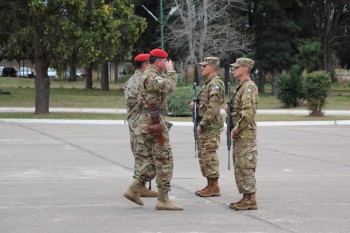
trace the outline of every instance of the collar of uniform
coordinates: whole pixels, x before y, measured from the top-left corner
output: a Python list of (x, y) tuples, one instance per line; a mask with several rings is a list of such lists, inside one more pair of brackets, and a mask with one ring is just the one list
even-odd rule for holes
[(136, 69), (135, 74), (139, 74), (142, 73), (140, 74), (144, 73), (142, 72), (138, 69)]
[(156, 73), (160, 75), (162, 73), (152, 65), (150, 63), (147, 67), (147, 69)]
[(220, 80), (220, 77), (216, 74), (213, 78), (209, 79), (208, 78), (205, 82), (205, 86), (206, 85), (212, 81), (219, 78)]
[(241, 82), (240, 81), (240, 85), (242, 85), (246, 82), (249, 81), (251, 81), (251, 78), (249, 76), (245, 81)]

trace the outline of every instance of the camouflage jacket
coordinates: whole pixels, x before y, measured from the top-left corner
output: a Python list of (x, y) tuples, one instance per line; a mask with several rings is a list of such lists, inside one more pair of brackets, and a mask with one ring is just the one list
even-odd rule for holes
[(175, 72), (171, 72), (167, 73), (163, 72), (161, 73), (150, 64), (146, 69), (141, 77), (139, 84), (139, 89), (138, 102), (140, 108), (149, 108), (162, 109), (167, 110), (168, 108), (167, 106), (166, 95), (174, 91), (176, 86), (177, 80), (177, 76)]
[(231, 110), (231, 114), (233, 122), (233, 131), (235, 136), (243, 138), (256, 138), (256, 124), (254, 119), (255, 117), (259, 100), (258, 93), (258, 89), (254, 82), (249, 78), (244, 82), (239, 84), (236, 88), (233, 95), (230, 100)]
[(127, 108), (127, 116), (128, 122), (129, 124), (132, 128), (137, 127), (137, 120), (140, 114), (140, 111), (138, 105), (138, 84), (141, 77), (143, 73), (141, 71), (137, 70), (135, 72), (126, 83), (124, 87), (124, 95)]
[[(151, 119), (150, 114), (146, 113), (142, 113), (143, 109), (157, 109), (165, 111), (168, 111), (166, 95), (174, 91), (175, 89), (178, 77), (174, 71), (168, 72), (167, 73), (163, 72), (162, 73), (155, 69), (153, 65), (148, 65), (148, 66), (141, 77), (138, 88), (139, 92), (138, 99), (138, 103), (141, 113), (139, 120), (139, 125), (141, 133), (148, 133), (148, 130), (147, 126), (151, 124)], [(166, 121), (164, 115), (160, 115), (161, 120), (161, 124), (165, 124), (168, 129), (171, 127), (169, 122)]]
[[(216, 75), (214, 78), (207, 80), (201, 88), (198, 98), (197, 110), (200, 123), (199, 123), (203, 131), (220, 131), (223, 127), (223, 121), (220, 112), (220, 107), (224, 102), (225, 89), (224, 84), (220, 77)], [(217, 96), (217, 98), (213, 96)]]

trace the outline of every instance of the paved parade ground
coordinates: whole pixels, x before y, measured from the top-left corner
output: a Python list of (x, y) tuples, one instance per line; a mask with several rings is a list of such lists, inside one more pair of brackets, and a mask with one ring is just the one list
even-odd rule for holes
[(128, 129), (126, 124), (40, 123), (0, 121), (0, 233), (67, 233), (162, 232), (166, 233), (177, 232), (279, 232), (350, 232), (350, 125), (302, 126), (258, 126), (258, 143), (259, 153), (257, 171), (257, 191), (258, 210), (236, 211), (228, 208), (229, 203), (240, 199), (234, 180), (233, 169), (228, 170), (226, 139), (223, 131), (219, 151), (221, 171), (219, 182), (221, 189), (221, 197), (209, 198), (201, 198), (194, 195), (195, 190), (203, 188), (205, 180), (200, 173), (198, 160), (194, 158), (193, 134), (191, 126), (174, 126), (170, 134), (174, 158), (174, 173), (170, 197), (183, 206), (185, 211), (156, 211), (154, 198), (143, 198), (145, 206), (137, 206), (123, 197), (123, 193), (132, 181), (133, 167), (133, 157), (130, 150)]

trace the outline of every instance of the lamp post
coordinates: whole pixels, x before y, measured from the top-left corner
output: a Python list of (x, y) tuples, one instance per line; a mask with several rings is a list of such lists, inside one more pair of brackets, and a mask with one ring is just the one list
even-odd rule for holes
[(159, 19), (160, 24), (161, 38), (161, 49), (164, 50), (164, 24), (163, 15), (164, 17), (163, 12), (163, 0), (160, 0), (160, 21)]
[(160, 14), (159, 19), (150, 11), (143, 5), (142, 6), (147, 12), (149, 14), (158, 22), (160, 23), (160, 31), (161, 45), (161, 49), (165, 50), (164, 49), (164, 28), (165, 22), (168, 18), (170, 16), (178, 9), (178, 6), (172, 7), (170, 11), (165, 20), (164, 21), (163, 4), (163, 0), (160, 0)]

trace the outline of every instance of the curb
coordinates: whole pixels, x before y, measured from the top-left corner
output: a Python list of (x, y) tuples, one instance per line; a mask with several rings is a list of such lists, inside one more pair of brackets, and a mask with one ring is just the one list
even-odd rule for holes
[[(127, 125), (127, 122), (123, 120), (66, 120), (44, 119), (18, 119), (4, 118), (0, 118), (0, 122), (7, 123), (33, 123), (56, 124), (85, 124), (108, 125)], [(342, 125), (350, 125), (350, 120), (337, 120), (335, 121), (286, 121), (264, 122), (257, 122), (257, 126), (261, 127), (270, 126), (319, 126)], [(193, 122), (181, 122), (171, 121), (172, 124), (176, 126), (193, 126)]]

